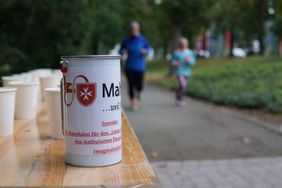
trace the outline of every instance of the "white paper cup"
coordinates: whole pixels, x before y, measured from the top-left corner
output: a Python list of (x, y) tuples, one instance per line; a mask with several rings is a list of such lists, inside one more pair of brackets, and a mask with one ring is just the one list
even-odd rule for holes
[(62, 129), (61, 110), (61, 103), (60, 88), (46, 88), (45, 90), (45, 94), (47, 105), (49, 118), (50, 124), (51, 133), (51, 137), (55, 139), (64, 139), (64, 137), (62, 133)]
[(16, 88), (10, 88), (0, 87), (0, 136), (12, 135), (13, 133), (13, 124), (14, 118), (15, 104)]
[(8, 87), (12, 87), (17, 88), (16, 100), (15, 111), (15, 118), (18, 119), (31, 119), (36, 117), (37, 111), (37, 106), (38, 102), (37, 98), (38, 94), (38, 90), (39, 84), (37, 83), (14, 82), (13, 82), (10, 82)]
[(54, 71), (53, 69), (52, 75), (53, 75), (60, 79), (64, 76), (63, 75), (61, 71), (62, 70), (56, 69)]
[(2, 80), (3, 87), (8, 87), (10, 82), (17, 81), (23, 81), (23, 78), (20, 76), (5, 76), (1, 78)]
[(40, 80), (38, 75), (30, 73), (32, 74), (32, 78), (31, 79), (33, 83), (38, 83), (39, 84), (38, 91), (38, 98), (37, 96), (38, 100), (38, 101), (42, 101), (41, 94)]
[(32, 74), (25, 72), (23, 73), (21, 73), (20, 77), (22, 77), (25, 83), (26, 82), (32, 82)]
[(41, 93), (41, 97), (43, 101), (45, 100), (44, 93), (44, 89), (47, 88), (53, 88), (58, 86), (59, 82), (59, 81), (58, 77), (54, 76), (48, 76), (44, 77), (40, 77), (40, 83)]
[(35, 69), (28, 72), (34, 75), (43, 76), (41, 77), (46, 76), (50, 76), (52, 74), (52, 70), (50, 69)]

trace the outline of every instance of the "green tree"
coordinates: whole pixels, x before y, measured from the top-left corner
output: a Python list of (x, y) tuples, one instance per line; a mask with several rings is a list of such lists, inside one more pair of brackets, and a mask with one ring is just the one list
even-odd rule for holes
[(154, 2), (154, 0), (136, 0), (132, 1), (124, 0), (119, 0), (120, 4), (122, 4), (122, 11), (121, 13), (123, 21), (123, 35), (127, 35), (129, 30), (129, 26), (132, 21), (137, 21), (140, 23), (141, 27), (141, 31), (148, 39), (150, 43), (153, 47), (157, 47), (161, 44), (159, 35), (160, 33), (158, 25), (160, 12), (159, 8)]
[(168, 38), (163, 38), (163, 41), (168, 40), (170, 44), (166, 46), (170, 46), (175, 49), (177, 43), (177, 39), (181, 36), (187, 36), (191, 41), (195, 35), (204, 30), (208, 27), (209, 23), (208, 22), (208, 17), (207, 12), (209, 5), (210, 7), (211, 2), (203, 0), (176, 0), (172, 1), (168, 0), (163, 0), (161, 6), (163, 12), (162, 25), (163, 29), (160, 31), (169, 32), (161, 35), (165, 37), (169, 36), (169, 41)]
[(14, 71), (22, 71), (38, 67), (58, 67), (58, 60), (60, 55), (69, 54), (79, 54), (82, 45), (81, 43), (83, 38), (88, 37), (84, 31), (88, 29), (87, 22), (83, 22), (83, 15), (88, 6), (88, 1), (72, 1), (72, 3), (66, 0), (56, 1), (40, 0), (42, 1), (28, 0), (19, 1), (15, 0), (10, 1), (1, 1), (0, 12), (1, 32), (0, 36), (1, 42), (0, 46), (1, 52), (0, 58), (3, 62), (7, 62), (13, 67)]
[(121, 14), (122, 10), (122, 6), (118, 0), (117, 1), (103, 0), (96, 0), (92, 5), (93, 7), (91, 13), (93, 14), (90, 16), (92, 19), (91, 28), (91, 41), (92, 53), (95, 54), (103, 53), (103, 54), (107, 53), (110, 49), (122, 39), (123, 31), (122, 29), (123, 21)]
[[(227, 30), (231, 32), (231, 49), (233, 48), (235, 40), (240, 41), (240, 37), (242, 41), (249, 41), (253, 40), (256, 36), (260, 42), (261, 46), (260, 50), (260, 54), (264, 54), (264, 47), (263, 43), (264, 33), (264, 25), (266, 18), (266, 0), (231, 0), (227, 1), (221, 0), (214, 0), (214, 4), (210, 10), (211, 15), (216, 22), (219, 30), (222, 32)], [(229, 56), (233, 56), (232, 50), (229, 51)]]
[(274, 7), (275, 13), (273, 18), (274, 20), (274, 30), (275, 34), (279, 37), (280, 41), (282, 38), (282, 12), (279, 10), (282, 10), (282, 1), (278, 0), (275, 0), (274, 3)]

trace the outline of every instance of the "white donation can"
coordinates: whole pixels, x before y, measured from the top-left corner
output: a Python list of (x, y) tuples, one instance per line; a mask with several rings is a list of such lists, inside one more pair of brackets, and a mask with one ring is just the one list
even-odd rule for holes
[(120, 56), (100, 55), (87, 55), (85, 56), (65, 56), (61, 57), (63, 77), (61, 82), (62, 112), (62, 118), (63, 132), (65, 136), (65, 146), (66, 163), (77, 166), (100, 166), (111, 165), (120, 162), (122, 158), (121, 105)]

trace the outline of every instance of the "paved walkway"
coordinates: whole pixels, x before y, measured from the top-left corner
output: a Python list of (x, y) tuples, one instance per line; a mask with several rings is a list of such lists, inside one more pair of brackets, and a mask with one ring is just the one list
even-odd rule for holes
[(262, 158), (242, 159), (220, 160), (189, 161), (152, 162), (152, 165), (165, 188), (282, 188), (282, 157), (274, 157), (272, 158)]
[[(237, 112), (232, 111), (225, 108), (216, 106), (189, 98), (186, 99), (187, 106), (182, 109), (175, 106), (174, 101), (174, 93), (156, 86), (150, 85), (146, 85), (140, 109), (136, 112), (127, 111), (128, 118), (133, 125), (139, 139), (145, 151), (151, 160), (182, 160), (225, 159), (255, 157), (259, 157), (282, 156), (282, 136), (266, 129), (262, 126), (260, 121), (254, 121), (250, 118)], [(126, 91), (123, 90), (123, 102), (126, 107), (128, 99), (126, 95)]]
[[(249, 117), (233, 111), (207, 103), (189, 98), (186, 99), (187, 106), (181, 109), (175, 106), (174, 99), (174, 93), (168, 90), (152, 85), (148, 84), (144, 93), (140, 109), (136, 112), (127, 111), (128, 118), (133, 125), (139, 139), (152, 164), (165, 187), (179, 187), (183, 188), (187, 187), (191, 188), (206, 187), (215, 188), (220, 187), (225, 188), (234, 187), (238, 188), (245, 187), (251, 188), (256, 187), (282, 187), (282, 152), (282, 135), (276, 133), (268, 130), (261, 125), (265, 124), (259, 120), (255, 121)], [(123, 84), (123, 102), (124, 106), (128, 106), (126, 92)]]

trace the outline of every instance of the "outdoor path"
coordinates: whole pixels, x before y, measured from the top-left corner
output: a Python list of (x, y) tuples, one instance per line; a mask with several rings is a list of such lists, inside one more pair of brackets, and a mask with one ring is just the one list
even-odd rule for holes
[(174, 93), (171, 91), (147, 83), (140, 107), (137, 112), (132, 112), (126, 109), (128, 102), (124, 84), (122, 84), (123, 90), (122, 100), (130, 122), (131, 122), (142, 145), (150, 160), (152, 165), (163, 184), (165, 188), (234, 188), (253, 188), (257, 187), (260, 188), (281, 187), (282, 181), (282, 141), (282, 135), (271, 131), (263, 127), (263, 122), (258, 120), (254, 121), (249, 117), (227, 108), (217, 106), (190, 98), (186, 98), (187, 107), (181, 108), (175, 107)]
[(162, 183), (165, 188), (281, 188), (282, 182), (282, 157), (273, 157), (271, 158), (261, 158), (239, 159), (217, 160), (189, 161), (152, 162), (152, 165)]
[[(138, 137), (145, 151), (151, 160), (191, 160), (214, 159), (247, 158), (245, 157), (259, 157), (282, 156), (282, 135), (268, 130), (260, 125), (260, 121), (254, 121), (247, 116), (223, 107), (219, 107), (211, 104), (189, 98), (186, 99), (187, 107), (181, 108), (175, 106), (174, 96), (174, 92), (147, 83), (140, 107), (137, 112), (133, 112), (126, 110), (130, 122), (132, 123)], [(123, 84), (123, 101), (125, 108), (128, 104), (127, 93)]]

